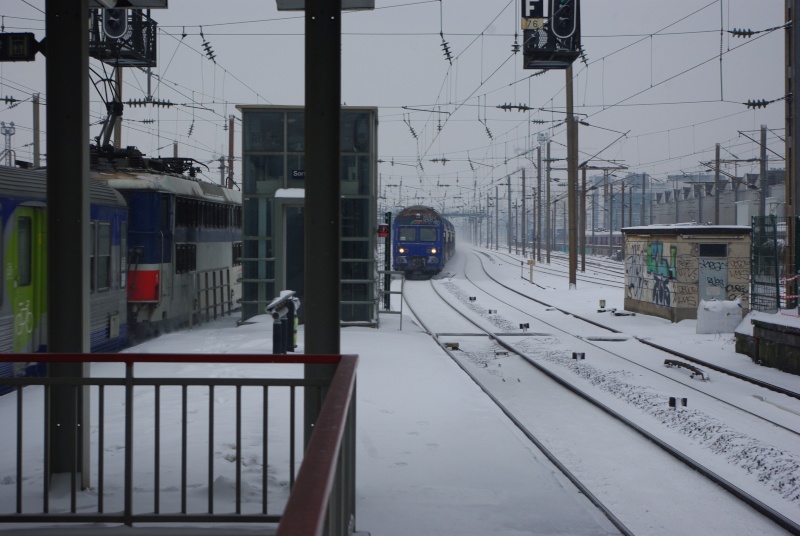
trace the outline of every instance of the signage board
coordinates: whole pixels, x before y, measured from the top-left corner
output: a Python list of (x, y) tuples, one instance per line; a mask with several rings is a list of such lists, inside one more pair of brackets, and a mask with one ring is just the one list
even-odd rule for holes
[(36, 53), (39, 49), (39, 44), (33, 33), (0, 33), (0, 61), (34, 61)]
[(380, 224), (378, 227), (378, 236), (381, 238), (387, 238), (389, 235), (389, 225), (387, 224)]
[[(374, 9), (375, 0), (342, 0), (342, 10), (370, 10)], [(278, 11), (301, 11), (305, 9), (305, 0), (276, 0)]]

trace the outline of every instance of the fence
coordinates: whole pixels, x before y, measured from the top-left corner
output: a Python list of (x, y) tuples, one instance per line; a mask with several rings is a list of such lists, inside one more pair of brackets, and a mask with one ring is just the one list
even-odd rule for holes
[(797, 274), (797, 260), (793, 255), (798, 253), (797, 248), (788, 243), (787, 224), (795, 224), (795, 238), (800, 227), (800, 219), (774, 216), (752, 217), (751, 274), (751, 308), (755, 310), (774, 313), (781, 309), (793, 308), (797, 302), (796, 296)]
[[(342, 535), (353, 533), (355, 521), (355, 386), (356, 356), (302, 356), (210, 355), (108, 354), (78, 355), (29, 354), (5, 356), (0, 362), (29, 360), (58, 365), (96, 363), (93, 377), (28, 377), (0, 378), (0, 386), (11, 385), (14, 391), (0, 398), (0, 413), (10, 425), (0, 437), (0, 472), (6, 477), (0, 486), (0, 525), (38, 523), (220, 523), (277, 525), (277, 534)], [(311, 391), (321, 401), (307, 449), (303, 456), (304, 402)], [(61, 403), (74, 418), (76, 430), (64, 444), (58, 443), (60, 422), (54, 422), (54, 403)], [(304, 365), (336, 366), (331, 378), (304, 379)], [(67, 451), (68, 470), (62, 474), (54, 471), (52, 451)], [(90, 429), (87, 452), (82, 450), (78, 431), (87, 425)], [(203, 364), (209, 369), (199, 378), (195, 367), (190, 367), (191, 375), (174, 371), (190, 365)], [(232, 372), (243, 373), (243, 377), (230, 377)]]

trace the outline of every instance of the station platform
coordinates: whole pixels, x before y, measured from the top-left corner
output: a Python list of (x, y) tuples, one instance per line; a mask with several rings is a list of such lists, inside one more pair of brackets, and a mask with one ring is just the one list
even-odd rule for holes
[(357, 529), (381, 536), (436, 535), (598, 535), (619, 534), (616, 528), (548, 461), (478, 387), (408, 316), (400, 332), (398, 315), (382, 316), (380, 329), (350, 328), (342, 330), (342, 353), (357, 353), (360, 357), (357, 380)]

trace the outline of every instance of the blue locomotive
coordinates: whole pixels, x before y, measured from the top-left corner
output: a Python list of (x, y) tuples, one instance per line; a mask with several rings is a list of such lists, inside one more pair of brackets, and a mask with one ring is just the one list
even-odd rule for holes
[(405, 272), (407, 276), (418, 275), (434, 275), (440, 273), (449, 259), (455, 254), (455, 230), (450, 221), (432, 208), (420, 205), (406, 208), (400, 211), (395, 217), (393, 222), (392, 237), (393, 269)]

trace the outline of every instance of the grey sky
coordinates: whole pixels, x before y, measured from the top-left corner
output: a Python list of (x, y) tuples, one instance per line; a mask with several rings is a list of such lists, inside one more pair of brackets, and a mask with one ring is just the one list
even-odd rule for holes
[[(519, 28), (520, 0), (376, 0), (376, 10), (343, 16), (343, 103), (380, 107), (379, 145), (381, 185), (403, 184), (401, 204), (420, 201), (451, 208), (492, 190), (500, 178), (524, 165), (534, 174), (530, 161), (515, 156), (534, 147), (539, 130), (551, 134), (553, 158), (564, 158), (566, 138), (563, 124), (565, 72), (556, 70), (532, 77), (534, 71), (522, 70), (522, 55), (511, 53)], [(723, 159), (758, 157), (758, 147), (738, 131), (755, 137), (761, 124), (769, 125), (769, 149), (784, 155), (784, 102), (780, 100), (762, 109), (749, 109), (742, 104), (750, 99), (770, 101), (784, 97), (784, 29), (759, 33), (748, 39), (731, 37), (726, 30), (737, 28), (764, 30), (784, 25), (784, 2), (777, 0), (658, 1), (647, 0), (583, 0), (582, 33), (588, 64), (575, 62), (575, 109), (590, 126), (580, 126), (581, 162), (604, 149), (592, 164), (607, 165), (601, 159), (615, 160), (633, 172), (646, 172), (663, 181), (668, 174), (702, 171), (701, 161), (713, 160), (715, 143), (721, 143)], [(171, 108), (125, 108), (123, 145), (136, 145), (149, 156), (172, 155), (172, 140), (178, 140), (181, 154), (210, 164), (209, 180), (218, 180), (213, 160), (228, 152), (227, 115), (236, 113), (235, 104), (304, 104), (304, 45), (302, 13), (278, 13), (274, 0), (169, 0), (170, 9), (151, 11), (160, 28), (158, 79), (151, 80), (154, 98), (180, 104)], [(44, 58), (40, 55), (34, 63), (0, 63), (0, 96), (28, 100), (33, 92), (44, 92)], [(4, 0), (0, 13), (5, 31), (32, 31), (43, 38), (43, 0)], [(17, 129), (11, 143), (20, 159), (31, 160), (31, 106), (29, 100), (12, 108), (0, 102), (0, 121), (15, 122)], [(123, 100), (145, 98), (148, 80), (143, 72), (126, 68)], [(93, 125), (106, 112), (96, 91), (91, 92)], [(504, 103), (523, 104), (535, 109), (529, 113), (497, 109)], [(202, 44), (205, 39), (214, 51), (216, 64), (206, 57)], [(236, 123), (235, 153), (240, 154), (240, 122)], [(737, 173), (758, 171), (755, 164), (738, 166)], [(443, 38), (453, 57), (452, 66), (443, 53)], [(771, 167), (785, 166), (770, 152)], [(397, 202), (398, 188), (383, 189)], [(236, 178), (242, 178), (237, 161)]]

